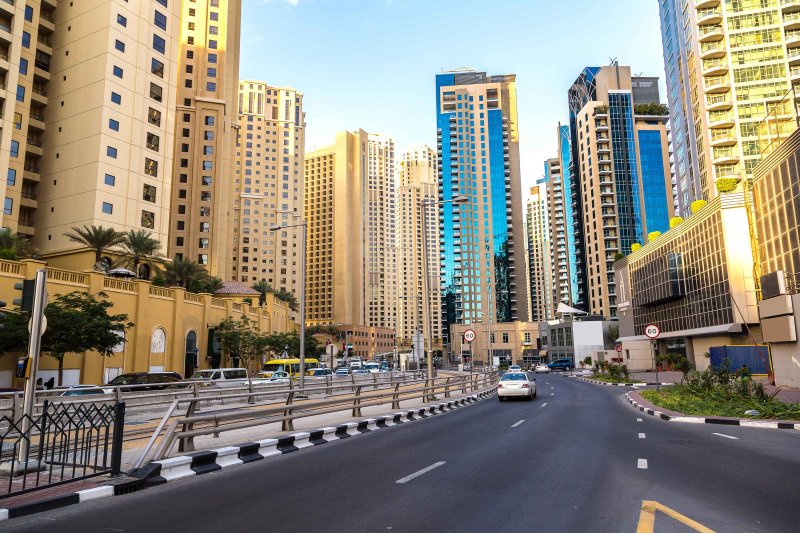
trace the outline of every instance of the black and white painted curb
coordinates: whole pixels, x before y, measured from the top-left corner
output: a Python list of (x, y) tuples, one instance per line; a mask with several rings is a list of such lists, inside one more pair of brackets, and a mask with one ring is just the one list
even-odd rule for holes
[(403, 411), (389, 415), (331, 427), (327, 427), (308, 432), (301, 432), (274, 439), (269, 439), (204, 451), (200, 451), (152, 462), (135, 471), (130, 475), (144, 480), (147, 486), (162, 484), (184, 478), (213, 472), (233, 466), (261, 460), (270, 457), (294, 452), (303, 449), (353, 437), (378, 430), (426, 418), (451, 411), (463, 406), (474, 403), (495, 393), (495, 388), (481, 393), (431, 406)]
[(732, 425), (736, 426), (775, 429), (783, 429), (800, 430), (800, 423), (773, 421), (711, 417), (703, 417), (683, 415), (678, 416), (674, 415), (669, 415), (664, 413), (644, 406), (631, 397), (629, 392), (626, 396), (627, 401), (642, 412), (666, 421), (702, 424)]
[(61, 495), (9, 508), (0, 508), (0, 521), (11, 519), (59, 508), (92, 500), (131, 493), (145, 487), (142, 479), (119, 478), (109, 484)]
[(590, 383), (608, 386), (620, 386), (637, 388), (640, 387), (661, 385), (662, 386), (669, 386), (674, 385), (673, 383), (639, 382), (611, 383), (575, 375), (564, 375), (564, 377), (570, 377), (582, 381)]

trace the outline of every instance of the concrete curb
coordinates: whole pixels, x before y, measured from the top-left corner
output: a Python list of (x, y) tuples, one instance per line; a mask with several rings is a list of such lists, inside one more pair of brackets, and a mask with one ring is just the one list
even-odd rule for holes
[(143, 480), (137, 479), (120, 478), (112, 483), (44, 499), (9, 508), (0, 508), (0, 521), (16, 518), (84, 502), (108, 497), (122, 495), (140, 490), (145, 487)]
[(590, 383), (608, 386), (624, 386), (638, 388), (636, 387), (654, 386), (658, 385), (665, 386), (671, 386), (675, 384), (673, 383), (639, 382), (613, 383), (605, 382), (584, 377), (580, 376), (570, 375), (563, 375), (562, 373), (563, 377), (568, 377), (582, 381)]
[(303, 449), (345, 439), (448, 412), (476, 402), (495, 393), (497, 389), (493, 389), (463, 398), (440, 403), (436, 405), (397, 412), (392, 415), (377, 417), (331, 427), (320, 428), (312, 431), (296, 433), (275, 439), (269, 439), (216, 449), (195, 452), (149, 463), (129, 474), (143, 481), (145, 486), (154, 486), (185, 478), (217, 471), (230, 467), (264, 459), (268, 457), (290, 453)]
[(800, 430), (800, 423), (761, 420), (743, 419), (716, 417), (704, 417), (685, 415), (678, 415), (666, 414), (660, 411), (644, 406), (631, 397), (631, 393), (626, 393), (626, 399), (631, 405), (648, 415), (656, 417), (666, 421), (701, 424), (713, 424), (772, 429), (781, 429)]

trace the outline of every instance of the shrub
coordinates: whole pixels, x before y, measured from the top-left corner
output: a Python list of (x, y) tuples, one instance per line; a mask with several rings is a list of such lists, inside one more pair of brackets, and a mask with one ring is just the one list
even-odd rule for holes
[(738, 184), (739, 180), (735, 178), (719, 178), (715, 183), (718, 193), (726, 193), (733, 192), (736, 188)]
[(655, 231), (648, 233), (648, 242), (652, 242), (658, 238), (661, 234), (662, 233), (658, 231)]
[(631, 246), (631, 252), (635, 252), (641, 249), (642, 245), (639, 243), (633, 243)]
[(696, 213), (700, 210), (706, 205), (707, 205), (707, 201), (703, 200), (697, 200), (693, 202), (692, 202), (690, 206), (692, 214)]
[(670, 229), (672, 229), (676, 227), (681, 223), (683, 222), (683, 218), (679, 216), (675, 216), (670, 219)]
[(616, 253), (614, 256), (614, 261), (617, 261), (622, 259), (625, 257), (624, 254), (620, 253)]

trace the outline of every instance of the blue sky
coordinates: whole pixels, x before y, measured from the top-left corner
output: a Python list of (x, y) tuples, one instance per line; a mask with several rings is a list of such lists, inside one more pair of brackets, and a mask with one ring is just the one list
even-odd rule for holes
[(556, 124), (567, 119), (566, 91), (585, 65), (602, 66), (614, 57), (637, 73), (662, 77), (662, 101), (666, 102), (657, 2), (653, 0), (243, 0), (240, 79), (259, 79), (274, 85), (294, 87), (303, 93), (307, 122), (307, 149), (331, 144), (337, 131), (360, 128), (394, 137), (399, 150), (414, 143), (426, 143), (435, 148), (435, 75), (442, 70), (468, 66), (492, 74), (517, 73), (523, 188), (542, 175), (543, 160), (556, 154)]

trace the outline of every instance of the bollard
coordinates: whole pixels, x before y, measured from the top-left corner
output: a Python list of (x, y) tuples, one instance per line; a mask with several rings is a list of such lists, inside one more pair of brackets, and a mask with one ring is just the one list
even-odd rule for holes
[(352, 417), (361, 417), (360, 398), (362, 387), (363, 386), (359, 385), (356, 391), (354, 401), (354, 405), (352, 413)]
[(374, 385), (373, 387), (374, 389), (378, 389), (378, 374), (372, 374), (373, 378)]
[[(288, 407), (284, 410), (284, 416), (287, 417), (292, 415), (293, 410), (290, 406), (292, 405), (294, 394), (293, 390), (287, 395), (286, 404), (284, 404)], [(282, 431), (294, 431), (293, 420), (291, 419), (284, 419), (282, 422)]]
[(327, 396), (331, 396), (333, 394), (332, 389), (332, 384), (333, 376), (326, 376), (326, 394)]
[[(114, 408), (115, 413), (114, 420), (114, 426), (112, 440), (111, 465), (111, 476), (117, 476), (121, 474), (121, 462), (124, 434), (125, 412), (126, 406), (124, 402), (118, 402)], [(46, 408), (42, 418), (47, 416)], [(40, 451), (44, 448), (40, 445)]]
[(248, 404), (254, 404), (255, 402), (255, 397), (253, 396), (254, 390), (253, 385), (252, 378), (248, 378), (248, 391), (251, 396), (248, 397)]
[(461, 376), (460, 377), (462, 381), (462, 394), (466, 394), (467, 392), (467, 376), (465, 375)]
[[(194, 451), (194, 446), (193, 441), (194, 437), (188, 437), (184, 438), (181, 438), (179, 442), (179, 451), (183, 452), (187, 452)], [(189, 417), (193, 416), (196, 410), (196, 402), (190, 402), (185, 416)], [(193, 423), (188, 424), (184, 423), (182, 426), (182, 431), (191, 431), (193, 428)]]
[(351, 373), (350, 375), (351, 377), (351, 381), (352, 385), (351, 387), (351, 391), (355, 392), (355, 375)]
[(450, 389), (450, 385), (451, 377), (448, 377), (445, 384), (445, 398), (450, 398), (451, 396)]

